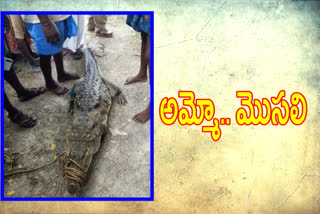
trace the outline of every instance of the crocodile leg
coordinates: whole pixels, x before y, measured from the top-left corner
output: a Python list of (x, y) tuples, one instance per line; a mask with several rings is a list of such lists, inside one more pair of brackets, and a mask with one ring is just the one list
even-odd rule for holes
[(68, 114), (69, 112), (72, 116), (74, 112), (74, 105), (76, 97), (76, 92), (75, 88), (76, 88), (78, 84), (77, 83), (75, 84), (74, 85), (70, 92), (70, 98), (69, 107)]
[(128, 102), (127, 101), (124, 95), (120, 89), (121, 88), (119, 88), (107, 80), (105, 78), (101, 77), (102, 80), (106, 86), (109, 90), (112, 97), (113, 98), (118, 102), (116, 103), (122, 104), (120, 105), (124, 105)]

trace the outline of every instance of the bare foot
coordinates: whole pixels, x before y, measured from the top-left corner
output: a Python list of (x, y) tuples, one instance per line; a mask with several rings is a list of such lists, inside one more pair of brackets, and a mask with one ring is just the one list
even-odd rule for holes
[(54, 93), (58, 95), (62, 95), (68, 92), (70, 90), (62, 86), (55, 82), (55, 83), (49, 86), (47, 84), (47, 87), (48, 91), (52, 91)]
[(145, 110), (140, 113), (136, 114), (133, 118), (133, 120), (139, 123), (144, 123), (150, 119), (150, 106), (148, 106)]
[(60, 82), (64, 82), (66, 81), (79, 79), (81, 77), (77, 74), (75, 73), (71, 73), (65, 72), (64, 73), (59, 75), (58, 77), (58, 81)]
[(139, 76), (139, 74), (135, 76), (127, 79), (124, 84), (127, 85), (138, 82), (146, 82), (148, 80), (147, 76)]

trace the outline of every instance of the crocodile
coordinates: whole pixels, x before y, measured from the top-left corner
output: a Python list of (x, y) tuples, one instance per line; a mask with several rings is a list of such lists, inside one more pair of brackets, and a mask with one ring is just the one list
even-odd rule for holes
[(111, 107), (114, 101), (123, 105), (127, 103), (126, 98), (118, 87), (111, 83), (102, 76), (93, 52), (90, 48), (87, 48), (86, 53), (86, 70), (85, 75), (79, 82), (75, 83), (70, 93), (70, 102), (69, 109), (70, 119), (67, 131), (67, 146), (65, 155), (61, 161), (67, 191), (72, 195), (77, 194), (86, 181), (88, 176), (87, 175), (94, 155), (99, 149), (102, 139), (106, 135), (108, 126), (108, 118)]

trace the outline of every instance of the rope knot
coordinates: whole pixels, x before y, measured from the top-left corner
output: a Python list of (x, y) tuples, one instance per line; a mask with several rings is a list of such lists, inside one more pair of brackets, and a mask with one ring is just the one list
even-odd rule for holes
[(71, 180), (75, 181), (79, 183), (82, 185), (84, 184), (87, 178), (87, 174), (81, 165), (70, 157), (68, 154), (64, 154), (66, 155), (60, 159), (60, 163), (63, 169), (64, 175), (65, 178)]

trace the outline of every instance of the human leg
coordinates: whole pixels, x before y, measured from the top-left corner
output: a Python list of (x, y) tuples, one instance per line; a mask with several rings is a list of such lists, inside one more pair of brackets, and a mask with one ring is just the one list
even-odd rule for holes
[(65, 81), (78, 79), (81, 77), (75, 73), (70, 73), (65, 71), (64, 68), (63, 61), (63, 57), (62, 52), (58, 52), (60, 53), (53, 55), (56, 67), (58, 79), (59, 82), (63, 82)]
[[(137, 114), (133, 117), (133, 120), (140, 123), (144, 123), (150, 119), (150, 101), (149, 104), (147, 108), (143, 111)], [(150, 77), (150, 35), (147, 35), (146, 48), (146, 49), (144, 57), (146, 62), (147, 62), (147, 66), (149, 67), (149, 79)], [(150, 84), (152, 83), (149, 80)]]
[(94, 31), (95, 29), (95, 25), (96, 27), (93, 15), (92, 14), (89, 18), (88, 22), (88, 26), (87, 27), (88, 31)]
[(11, 121), (20, 125), (21, 127), (28, 128), (32, 127), (37, 124), (37, 119), (31, 116), (29, 116), (20, 111), (13, 106), (9, 100), (5, 92), (4, 95), (4, 107), (7, 112), (8, 112), (8, 116)]
[(4, 78), (15, 90), (18, 96), (23, 94), (25, 93), (25, 89), (19, 80), (14, 70), (10, 69), (9, 71), (5, 71), (4, 74)]
[(7, 112), (8, 112), (9, 116), (13, 116), (17, 114), (20, 111), (14, 107), (9, 100), (5, 92), (4, 93), (4, 107)]
[(148, 34), (141, 32), (141, 45), (140, 64), (140, 69), (138, 74), (133, 77), (128, 78), (125, 82), (125, 85), (131, 84), (137, 82), (146, 82), (147, 80), (147, 70), (148, 64), (147, 55), (146, 50), (147, 52), (147, 40)]
[(105, 26), (107, 21), (107, 16), (105, 15), (95, 15), (93, 16), (94, 18), (96, 29), (98, 31), (105, 30)]
[(12, 70), (6, 71), (4, 73), (4, 78), (15, 90), (21, 102), (22, 101), (26, 101), (34, 97), (42, 94), (46, 91), (45, 88), (42, 87), (38, 88), (26, 88), (22, 85), (17, 76), (14, 70), (10, 69)]
[(139, 123), (144, 123), (148, 121), (149, 119), (150, 121), (150, 101), (149, 104), (147, 108), (143, 111), (137, 114), (133, 117), (133, 120)]
[(68, 89), (60, 85), (54, 80), (53, 81), (52, 75), (51, 60), (51, 56), (44, 55), (40, 55), (40, 66), (44, 76), (46, 84), (47, 89), (53, 92), (58, 95), (60, 95), (65, 94), (68, 90)]
[(105, 15), (94, 15), (94, 17), (96, 28), (96, 34), (97, 36), (108, 37), (112, 37), (113, 33), (112, 32), (107, 30), (106, 28), (107, 16)]

